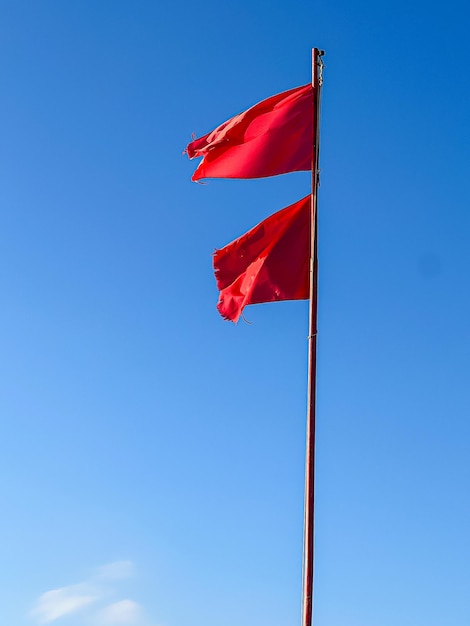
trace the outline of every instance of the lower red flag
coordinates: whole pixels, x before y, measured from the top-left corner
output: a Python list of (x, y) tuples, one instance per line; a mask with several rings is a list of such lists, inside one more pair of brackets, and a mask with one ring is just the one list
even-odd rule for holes
[(217, 286), (220, 291), (220, 295), (217, 307), (220, 313), (225, 319), (237, 322), (246, 305), (279, 301), (309, 299), (310, 221), (310, 195), (301, 200), (273, 214), (242, 236), (223, 248), (215, 251), (213, 261)]

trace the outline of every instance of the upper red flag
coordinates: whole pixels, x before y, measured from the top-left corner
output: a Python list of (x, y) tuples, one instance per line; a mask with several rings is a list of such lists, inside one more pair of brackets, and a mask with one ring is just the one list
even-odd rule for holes
[(220, 295), (217, 307), (220, 313), (225, 319), (237, 322), (245, 305), (286, 300), (309, 299), (310, 223), (310, 195), (301, 200), (273, 214), (242, 236), (214, 254), (214, 270)]
[(189, 158), (204, 157), (192, 177), (193, 182), (205, 178), (261, 178), (296, 171), (311, 170), (313, 157), (313, 86), (309, 84), (276, 95), (266, 99), (227, 121), (208, 134), (191, 142), (186, 149)]

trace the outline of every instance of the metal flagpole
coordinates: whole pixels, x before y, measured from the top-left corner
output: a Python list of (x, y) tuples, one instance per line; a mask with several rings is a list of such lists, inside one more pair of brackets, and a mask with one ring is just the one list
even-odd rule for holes
[(315, 472), (316, 372), (317, 330), (317, 298), (318, 276), (317, 236), (318, 226), (318, 216), (319, 158), (320, 120), (320, 97), (321, 93), (323, 64), (322, 59), (324, 52), (315, 48), (312, 51), (312, 83), (314, 94), (313, 156), (312, 173), (311, 216), (310, 290), (308, 353), (308, 391), (305, 478), (304, 529), (303, 568), (302, 626), (311, 626), (313, 607), (314, 552), (314, 504)]

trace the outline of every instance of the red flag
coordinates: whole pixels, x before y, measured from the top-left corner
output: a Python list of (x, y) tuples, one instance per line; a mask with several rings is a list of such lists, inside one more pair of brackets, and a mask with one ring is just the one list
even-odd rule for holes
[(220, 313), (225, 319), (237, 322), (245, 305), (286, 300), (309, 299), (310, 220), (310, 195), (301, 200), (273, 214), (241, 237), (214, 253), (214, 270), (220, 295), (217, 307)]
[(192, 177), (193, 182), (205, 178), (261, 178), (296, 171), (312, 170), (313, 153), (313, 86), (309, 84), (270, 97), (227, 121), (208, 134), (191, 142), (186, 149), (189, 158), (204, 157)]

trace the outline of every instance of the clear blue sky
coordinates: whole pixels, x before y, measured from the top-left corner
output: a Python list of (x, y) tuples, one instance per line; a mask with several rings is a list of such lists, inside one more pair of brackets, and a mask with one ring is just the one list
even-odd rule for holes
[(470, 294), (470, 233), (469, 10), (465, 2), (270, 1), (202, 2), (0, 1), (0, 335), (0, 374), (1, 620), (7, 626), (107, 626), (292, 626), (300, 623), (304, 432), (306, 397), (307, 304), (302, 302), (255, 306), (245, 310), (252, 325), (227, 323), (218, 317), (210, 254), (273, 212), (307, 195), (310, 182), (307, 172), (258, 181), (189, 182), (195, 164), (181, 155), (193, 132), (200, 135), (265, 97), (310, 81), (312, 46), (326, 49), (321, 151), (316, 600), (315, 626), (467, 626), (470, 622), (470, 385)]

